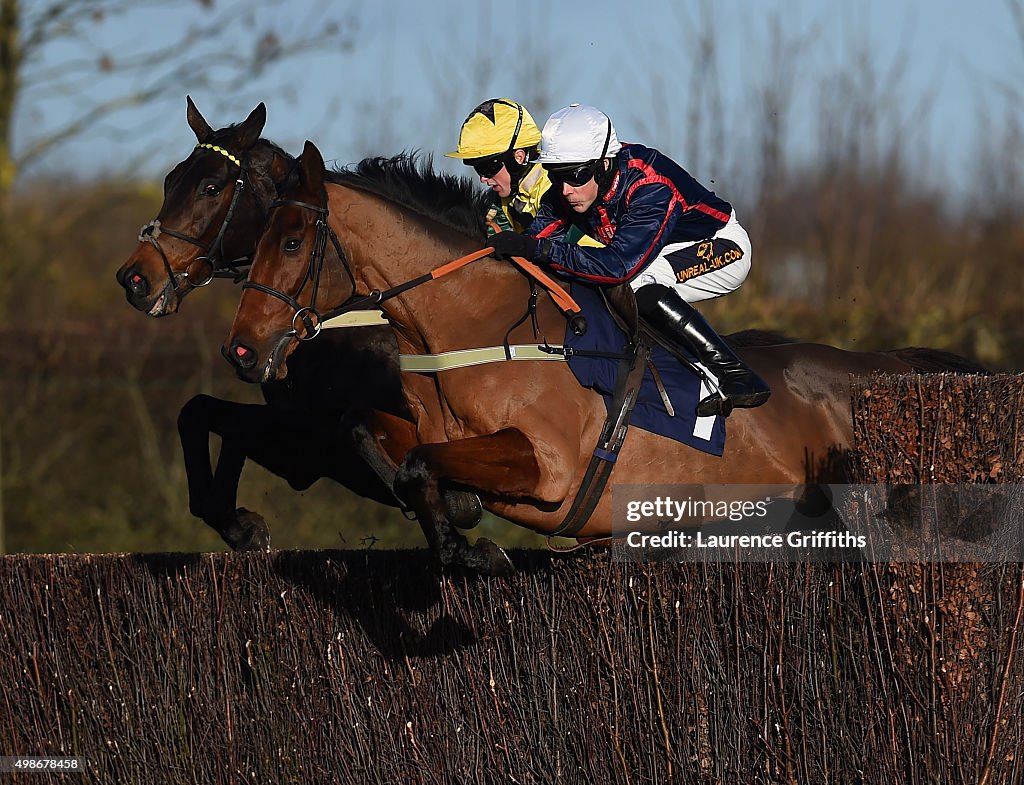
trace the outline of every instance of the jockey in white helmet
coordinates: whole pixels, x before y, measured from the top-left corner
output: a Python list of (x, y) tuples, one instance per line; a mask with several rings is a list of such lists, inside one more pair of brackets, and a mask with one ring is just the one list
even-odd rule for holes
[[(717, 395), (708, 396), (698, 404), (698, 415), (728, 414), (732, 407), (757, 407), (769, 399), (769, 386), (740, 359), (690, 303), (727, 294), (742, 285), (750, 268), (750, 243), (730, 204), (699, 183), (685, 170), (659, 151), (637, 144), (620, 144), (610, 118), (592, 106), (573, 104), (553, 114), (544, 125), (537, 162), (545, 168), (552, 183), (533, 222), (521, 233), (505, 232), (491, 239), (498, 256), (523, 256), (541, 262), (562, 273), (598, 284), (630, 283), (641, 315), (676, 351), (696, 356), (716, 377), (727, 404)], [(605, 247), (584, 247), (565, 241), (569, 232), (575, 229), (598, 239)]]

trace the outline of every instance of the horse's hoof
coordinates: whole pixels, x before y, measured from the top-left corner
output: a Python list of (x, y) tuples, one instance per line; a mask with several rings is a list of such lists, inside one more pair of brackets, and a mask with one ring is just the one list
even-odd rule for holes
[(484, 574), (495, 577), (506, 577), (516, 574), (517, 571), (504, 549), (485, 538), (480, 538), (473, 544), (474, 561), (478, 562), (477, 569)]
[(442, 495), (447, 519), (458, 528), (466, 530), (476, 527), (480, 522), (483, 512), (482, 503), (477, 495), (470, 492), (446, 490)]
[(235, 518), (235, 523), (229, 535), (224, 538), (235, 551), (270, 551), (271, 538), (268, 526), (262, 516), (245, 508), (237, 508)]

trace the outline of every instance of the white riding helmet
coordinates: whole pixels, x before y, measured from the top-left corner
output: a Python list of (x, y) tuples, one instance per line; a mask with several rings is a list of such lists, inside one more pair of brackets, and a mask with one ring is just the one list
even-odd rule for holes
[(542, 130), (539, 156), (532, 161), (553, 166), (580, 163), (616, 155), (622, 147), (609, 117), (593, 106), (574, 103), (550, 115)]

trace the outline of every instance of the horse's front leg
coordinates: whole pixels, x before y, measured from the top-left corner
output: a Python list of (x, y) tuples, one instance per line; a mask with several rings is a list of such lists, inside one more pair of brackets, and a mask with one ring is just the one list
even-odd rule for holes
[(383, 411), (373, 410), (353, 418), (346, 424), (353, 451), (365, 462), (388, 488), (394, 488), (394, 480), (398, 468), (408, 451), (418, 443), (415, 425), (411, 421)]
[(540, 470), (532, 444), (519, 430), (509, 428), (487, 435), (440, 443), (419, 445), (410, 450), (398, 471), (395, 480), (396, 493), (414, 510), (425, 530), (435, 529), (443, 539), (435, 547), (443, 564), (464, 566), (488, 574), (508, 574), (513, 568), (504, 550), (482, 537), (470, 549), (459, 533), (454, 532), (444, 503), (442, 483), (452, 483), (503, 496), (529, 496), (537, 484)]
[(228, 545), (236, 550), (269, 547), (269, 533), (261, 519), (262, 526), (252, 527), (249, 537), (239, 529), (238, 515), (241, 511), (236, 509), (237, 484), (245, 461), (244, 453), (225, 440), (220, 451), (215, 474), (210, 456), (210, 436), (212, 432), (212, 422), (221, 406), (227, 403), (206, 395), (197, 395), (188, 401), (180, 411), (177, 424), (182, 448), (188, 488), (190, 512), (215, 530)]
[[(254, 423), (247, 415), (254, 407), (220, 400), (207, 395), (197, 395), (188, 401), (180, 411), (177, 424), (182, 447), (188, 488), (190, 512), (215, 530), (233, 550), (268, 549), (270, 544), (270, 532), (262, 516), (237, 506), (237, 490), (246, 455), (238, 440), (225, 433)], [(210, 434), (219, 432), (223, 438), (215, 472), (210, 459)], [(225, 423), (230, 423), (234, 426), (225, 429)]]
[[(385, 412), (375, 410), (366, 413), (365, 417), (352, 425), (350, 435), (354, 450), (388, 487), (393, 488), (399, 468), (409, 452), (419, 444), (415, 425), (410, 421)], [(444, 488), (441, 493), (447, 520), (456, 527), (463, 529), (473, 528), (480, 522), (483, 510), (479, 497), (475, 493)], [(429, 545), (436, 550), (461, 547), (468, 550), (468, 543), (456, 532), (440, 532), (427, 518), (417, 517)], [(396, 494), (396, 501), (407, 509), (401, 497)]]

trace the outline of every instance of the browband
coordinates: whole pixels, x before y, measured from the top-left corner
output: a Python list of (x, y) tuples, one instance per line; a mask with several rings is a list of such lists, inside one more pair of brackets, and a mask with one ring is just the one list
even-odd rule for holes
[(241, 163), (239, 159), (223, 148), (209, 143), (198, 143), (195, 148), (203, 148), (212, 150), (219, 153), (238, 166), (241, 167)]

